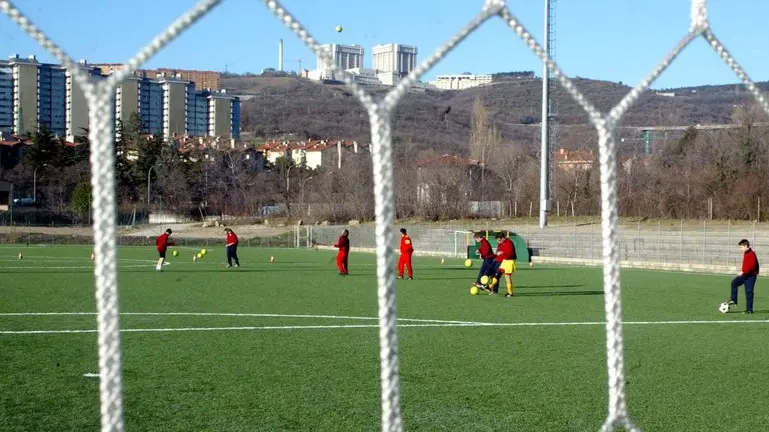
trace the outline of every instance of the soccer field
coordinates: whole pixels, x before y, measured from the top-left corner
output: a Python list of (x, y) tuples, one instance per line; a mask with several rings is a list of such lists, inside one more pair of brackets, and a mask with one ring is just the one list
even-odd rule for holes
[[(380, 427), (380, 389), (374, 255), (352, 253), (348, 278), (337, 275), (331, 251), (242, 248), (240, 269), (224, 269), (222, 248), (212, 249), (202, 262), (192, 263), (192, 249), (182, 249), (161, 274), (154, 270), (154, 248), (121, 248), (119, 270), (126, 431), (377, 431)], [(415, 257), (415, 280), (397, 281), (402, 403), (406, 431), (597, 431), (606, 417), (607, 383), (604, 314), (601, 268), (518, 267), (515, 298), (468, 294), (478, 266), (466, 270), (458, 259), (441, 264), (439, 258)], [(630, 416), (645, 431), (765, 431), (769, 422), (769, 297), (759, 280), (754, 315), (717, 313), (718, 304), (728, 299), (729, 277), (627, 270), (622, 275), (627, 386)], [(0, 431), (91, 431), (99, 429), (99, 399), (97, 369), (96, 323), (92, 268), (87, 247), (35, 247), (22, 249), (25, 259), (17, 260), (18, 248), (0, 248), (0, 390)], [(744, 308), (742, 291), (736, 313)]]

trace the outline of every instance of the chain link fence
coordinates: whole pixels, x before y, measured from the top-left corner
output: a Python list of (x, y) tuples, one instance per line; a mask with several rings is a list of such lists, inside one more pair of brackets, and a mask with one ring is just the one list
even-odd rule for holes
[[(746, 238), (760, 255), (762, 250), (769, 250), (769, 223), (721, 221), (637, 221), (618, 224), (620, 240), (620, 260), (623, 266), (667, 270), (697, 271), (717, 273), (734, 273), (743, 258), (736, 242)], [(414, 244), (417, 256), (438, 256), (466, 258), (467, 246), (474, 244), (471, 231), (510, 231), (522, 237), (534, 254), (533, 261), (566, 264), (586, 264), (599, 265), (602, 261), (602, 241), (600, 221), (587, 221), (583, 219), (577, 222), (552, 224), (543, 230), (538, 225), (526, 222), (504, 221), (487, 221), (456, 223), (426, 223), (393, 225), (393, 231), (406, 228)], [(358, 225), (318, 226), (305, 227), (311, 232), (299, 238), (308, 238), (314, 246), (327, 247), (333, 245), (343, 229), (349, 229), (353, 250), (372, 251), (375, 247), (375, 228), (372, 224)], [(400, 243), (396, 240), (391, 247), (397, 250)]]

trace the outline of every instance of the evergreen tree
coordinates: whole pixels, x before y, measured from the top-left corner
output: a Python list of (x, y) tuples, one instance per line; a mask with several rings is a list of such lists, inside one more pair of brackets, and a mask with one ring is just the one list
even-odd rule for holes
[(32, 168), (46, 164), (53, 164), (59, 160), (61, 151), (61, 146), (54, 137), (52, 132), (46, 125), (42, 125), (38, 131), (33, 134), (33, 144), (25, 148), (24, 163)]

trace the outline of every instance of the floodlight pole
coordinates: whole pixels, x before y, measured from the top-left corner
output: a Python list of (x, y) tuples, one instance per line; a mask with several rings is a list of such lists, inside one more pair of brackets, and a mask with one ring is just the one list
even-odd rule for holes
[[(541, 143), (541, 165), (540, 188), (540, 212), (539, 225), (542, 230), (546, 226), (549, 212), (549, 176), (550, 156), (548, 139), (549, 131), (549, 71), (546, 62), (543, 67), (542, 86)], [(549, 54), (550, 36), (549, 22), (550, 12), (550, 0), (545, 0), (545, 7), (544, 26), (545, 32), (544, 51)]]

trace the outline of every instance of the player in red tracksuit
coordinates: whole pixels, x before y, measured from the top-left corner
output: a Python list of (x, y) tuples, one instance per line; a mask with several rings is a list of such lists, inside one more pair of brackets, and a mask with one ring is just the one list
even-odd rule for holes
[(345, 229), (342, 233), (337, 243), (333, 246), (339, 249), (336, 261), (340, 276), (341, 275), (348, 275), (348, 259), (350, 247), (349, 236), (349, 231)]
[(226, 255), (228, 264), (227, 265), (228, 268), (232, 267), (232, 261), (234, 260), (236, 269), (239, 265), (239, 260), (237, 254), (237, 249), (239, 240), (236, 234), (229, 228), (225, 228), (226, 236)]
[(731, 300), (728, 302), (729, 306), (736, 305), (738, 298), (738, 289), (740, 285), (745, 285), (746, 308), (744, 313), (749, 314), (753, 314), (753, 309), (754, 289), (757, 277), (760, 271), (759, 263), (755, 253), (751, 248), (748, 239), (743, 239), (738, 243), (743, 253), (743, 258), (742, 267), (737, 277), (732, 280), (731, 287)]
[(159, 254), (159, 257), (156, 268), (157, 271), (162, 271), (162, 267), (164, 264), (166, 255), (167, 247), (170, 246), (175, 246), (174, 242), (169, 239), (169, 237), (172, 233), (172, 229), (168, 229), (156, 239), (156, 247)]
[(409, 280), (413, 280), (412, 255), (414, 251), (412, 242), (405, 228), (401, 228), (400, 257), (398, 263), (398, 279), (403, 279), (405, 266), (408, 270)]

